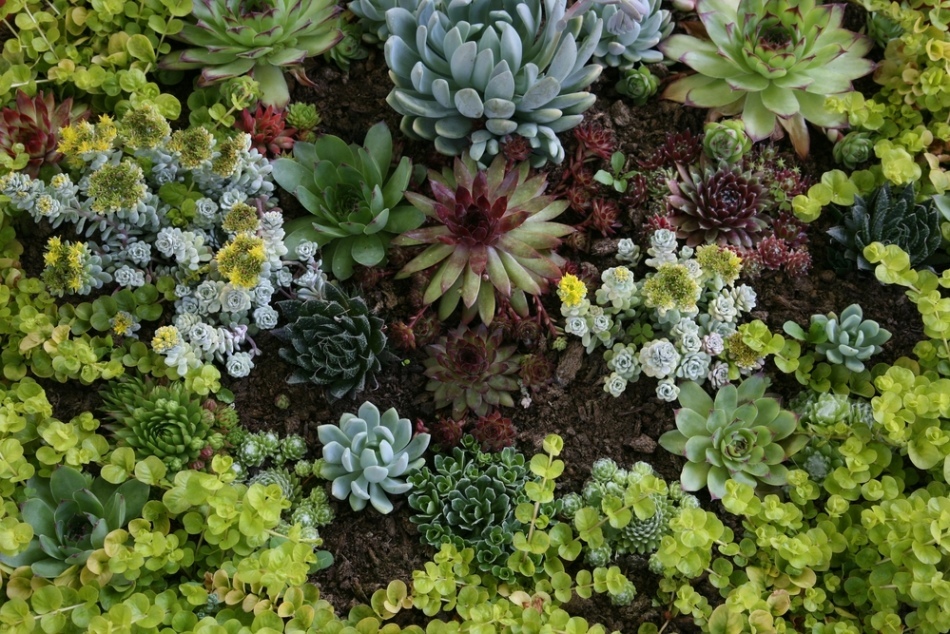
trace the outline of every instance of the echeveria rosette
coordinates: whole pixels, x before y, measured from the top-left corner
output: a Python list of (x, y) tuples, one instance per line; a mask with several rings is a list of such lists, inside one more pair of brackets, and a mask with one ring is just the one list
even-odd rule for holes
[(629, 69), (638, 63), (651, 64), (663, 61), (663, 53), (655, 49), (657, 45), (673, 31), (672, 12), (661, 8), (661, 0), (616, 0), (612, 2), (594, 2), (584, 15), (582, 35), (593, 33), (599, 19), (603, 21), (603, 29), (594, 53), (594, 59), (605, 66)]
[(200, 86), (251, 73), (260, 84), (263, 104), (284, 108), (290, 101), (289, 89), (283, 74), (284, 68), (289, 68), (299, 80), (305, 80), (301, 65), (306, 59), (324, 53), (340, 41), (343, 35), (334, 19), (341, 10), (332, 0), (196, 0), (193, 5), (194, 24), (189, 23), (174, 37), (194, 47), (171, 53), (162, 60), (160, 67), (175, 70), (201, 69)]
[[(362, 38), (366, 43), (381, 45), (387, 40), (390, 34), (386, 22), (386, 12), (395, 7), (400, 7), (414, 14), (419, 11), (422, 5), (418, 0), (353, 0), (346, 6), (359, 20), (359, 24), (363, 30)], [(440, 1), (439, 7), (443, 6)]]
[(425, 362), (425, 376), (430, 379), (425, 388), (434, 393), (436, 409), (452, 405), (452, 417), (456, 420), (462, 419), (469, 410), (477, 416), (486, 416), (493, 407), (501, 406), (514, 407), (514, 402), (511, 394), (519, 389), (517, 377), (521, 356), (517, 355), (515, 346), (502, 346), (502, 330), (496, 330), (490, 334), (486, 326), (482, 325), (475, 329), (459, 328), (426, 349), (429, 355)]
[(707, 486), (713, 500), (725, 496), (727, 480), (732, 479), (754, 487), (760, 483), (775, 486), (786, 485), (787, 469), (782, 463), (807, 443), (807, 436), (795, 434), (798, 424), (796, 414), (782, 409), (777, 399), (764, 397), (768, 382), (763, 376), (754, 376), (743, 381), (739, 386), (729, 385), (720, 388), (714, 400), (694, 381), (681, 384), (678, 400), (682, 407), (676, 411), (676, 429), (662, 435), (658, 441), (665, 449), (688, 460), (681, 475), (681, 483), (684, 491), (698, 491)]
[(380, 513), (386, 514), (394, 509), (388, 495), (407, 493), (413, 486), (403, 478), (424, 465), (422, 456), (430, 442), (429, 434), (413, 434), (413, 426), (407, 418), (400, 418), (394, 407), (381, 414), (376, 406), (369, 402), (364, 402), (356, 414), (345, 413), (341, 417), (338, 425), (320, 425), (317, 429), (319, 440), (323, 443), (321, 477), (332, 481), (331, 494), (340, 501), (348, 499), (352, 510), (363, 510), (369, 502)]
[(834, 314), (812, 316), (811, 323), (813, 327), (817, 324), (822, 330), (827, 341), (816, 343), (816, 351), (831, 363), (843, 365), (852, 372), (862, 372), (865, 368), (864, 361), (882, 350), (882, 345), (888, 341), (892, 335), (888, 330), (881, 328), (876, 321), (863, 319), (863, 311), (860, 305), (852, 304), (842, 311), (840, 318)]
[(827, 110), (824, 105), (825, 97), (842, 95), (852, 90), (852, 81), (871, 72), (875, 63), (863, 58), (872, 47), (871, 39), (841, 28), (845, 5), (815, 5), (814, 0), (740, 0), (738, 7), (726, 0), (697, 0), (696, 8), (709, 39), (679, 34), (671, 36), (659, 46), (670, 59), (682, 62), (698, 72), (693, 75), (679, 79), (668, 86), (663, 97), (692, 106), (710, 108), (723, 115), (741, 114), (747, 133), (756, 142), (771, 136), (779, 125), (786, 129), (798, 154), (805, 157), (810, 146), (806, 121), (825, 128), (842, 128), (848, 123), (845, 115)]
[(440, 299), (439, 316), (444, 320), (455, 310), (460, 299), (464, 306), (463, 320), (471, 320), (477, 313), (486, 325), (492, 322), (496, 308), (496, 293), (508, 301), (517, 312), (526, 316), (528, 308), (526, 294), (539, 295), (547, 290), (549, 283), (560, 278), (564, 260), (553, 251), (573, 228), (551, 221), (567, 209), (568, 203), (545, 195), (546, 179), (542, 174), (529, 178), (529, 165), (525, 163), (508, 170), (503, 157), (498, 156), (487, 171), (478, 170), (472, 159), (456, 159), (454, 170), (429, 171), (429, 181), (435, 200), (408, 191), (406, 197), (434, 223), (430, 226), (410, 231), (396, 238), (392, 244), (403, 246), (430, 245), (402, 268), (396, 279), (439, 265), (428, 285), (423, 300), (427, 305)]
[[(36, 577), (55, 579), (75, 566), (83, 567), (93, 552), (103, 548), (107, 537), (112, 531), (123, 528), (132, 520), (140, 517), (143, 508), (149, 497), (150, 488), (147, 484), (133, 479), (116, 486), (100, 478), (91, 479), (69, 466), (61, 465), (55, 469), (48, 479), (35, 476), (26, 483), (25, 489), (30, 491), (30, 497), (20, 505), (20, 518), (33, 528), (33, 539), (24, 551), (14, 556), (0, 555), (0, 563), (10, 567), (29, 566)], [(113, 583), (126, 580), (121, 574), (112, 578)]]
[(603, 70), (599, 64), (588, 64), (602, 32), (599, 20), (587, 36), (581, 36), (582, 16), (564, 20), (567, 0), (455, 0), (444, 6), (435, 0), (424, 0), (415, 13), (398, 6), (388, 10), (385, 15), (390, 36), (385, 45), (385, 57), (394, 86), (386, 101), (402, 116), (401, 129), (408, 137), (433, 140), (438, 151), (450, 155), (465, 154), (478, 161), (497, 155), (506, 136), (518, 135), (526, 139), (532, 149), (531, 161), (537, 167), (549, 161), (561, 163), (565, 152), (556, 134), (576, 127), (596, 99), (587, 89)]
[(291, 252), (303, 240), (320, 244), (323, 261), (329, 264), (334, 276), (341, 281), (353, 275), (354, 262), (369, 267), (379, 265), (385, 260), (386, 251), (393, 236), (419, 227), (425, 219), (423, 213), (403, 199), (412, 171), (410, 159), (404, 156), (395, 168), (391, 168), (393, 150), (392, 137), (385, 123), (376, 123), (367, 133), (363, 146), (348, 144), (337, 136), (323, 135), (314, 144), (298, 142), (294, 145), (294, 159), (280, 158), (274, 164), (274, 178), (280, 186), (293, 194), (312, 215), (285, 224), (287, 235), (285, 242)]

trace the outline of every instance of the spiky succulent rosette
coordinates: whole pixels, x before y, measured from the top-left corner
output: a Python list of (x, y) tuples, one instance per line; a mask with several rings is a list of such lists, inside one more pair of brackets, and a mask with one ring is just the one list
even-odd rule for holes
[[(34, 178), (38, 176), (40, 168), (45, 164), (56, 164), (64, 157), (57, 149), (59, 142), (58, 130), (88, 117), (90, 111), (84, 110), (74, 115), (72, 98), (68, 98), (57, 106), (52, 93), (39, 92), (36, 96), (31, 98), (21, 90), (17, 90), (16, 108), (4, 108), (0, 114), (0, 151), (15, 159), (19, 154), (28, 157), (27, 163), (21, 170)], [(23, 146), (22, 150), (16, 147), (19, 144)]]
[(193, 4), (194, 24), (188, 24), (174, 37), (194, 47), (170, 53), (161, 61), (161, 67), (174, 70), (201, 69), (200, 85), (205, 85), (250, 73), (260, 84), (263, 96), (262, 103), (284, 108), (290, 100), (289, 89), (283, 74), (284, 67), (292, 70), (298, 79), (306, 79), (301, 66), (304, 60), (326, 52), (344, 37), (334, 19), (342, 9), (330, 0), (196, 0)]
[(425, 389), (433, 392), (437, 409), (452, 405), (452, 417), (459, 420), (470, 410), (478, 416), (486, 416), (492, 407), (502, 406), (514, 407), (511, 393), (518, 390), (517, 376), (521, 356), (516, 354), (516, 346), (502, 346), (502, 332), (499, 328), (490, 334), (486, 326), (482, 325), (475, 329), (459, 328), (427, 348), (429, 356), (424, 362), (426, 375), (429, 379)]
[(244, 109), (235, 122), (235, 126), (238, 130), (248, 133), (251, 137), (251, 147), (257, 149), (260, 154), (274, 159), (294, 147), (296, 128), (286, 126), (286, 112), (270, 106), (257, 105), (256, 110)]
[(751, 247), (758, 242), (768, 223), (760, 214), (770, 202), (768, 194), (761, 184), (761, 175), (753, 172), (745, 172), (737, 165), (730, 166), (723, 163), (716, 167), (686, 167), (678, 164), (679, 179), (670, 179), (667, 183), (671, 193), (666, 200), (670, 219), (675, 228), (678, 238), (685, 239), (688, 245), (693, 247), (707, 243), (729, 244), (744, 247)]
[(670, 58), (692, 67), (697, 73), (674, 82), (667, 87), (663, 97), (693, 106), (712, 109), (723, 115), (741, 114), (747, 133), (756, 142), (772, 135), (779, 124), (787, 131), (799, 156), (808, 155), (809, 139), (806, 121), (825, 128), (840, 128), (847, 124), (846, 115), (825, 109), (825, 97), (851, 92), (853, 80), (872, 72), (875, 63), (863, 58), (873, 46), (869, 38), (841, 28), (846, 5), (816, 5), (814, 0), (697, 0), (696, 9), (709, 40), (687, 35), (674, 35), (660, 44), (660, 49)]
[(528, 314), (526, 294), (539, 295), (547, 289), (550, 282), (559, 278), (564, 260), (553, 251), (573, 228), (552, 221), (567, 208), (568, 202), (544, 195), (546, 180), (543, 174), (528, 178), (529, 166), (526, 162), (510, 170), (506, 169), (504, 157), (498, 156), (487, 171), (479, 171), (471, 158), (456, 159), (453, 170), (429, 171), (429, 180), (435, 200), (408, 191), (405, 196), (434, 223), (430, 226), (409, 231), (396, 238), (392, 243), (400, 246), (431, 245), (398, 272), (399, 279), (440, 264), (430, 281), (423, 298), (425, 305), (440, 299), (439, 315), (443, 320), (455, 310), (460, 298), (465, 308), (464, 320), (472, 319), (476, 312), (484, 323), (490, 324), (496, 311), (496, 292), (504, 297), (522, 315)]

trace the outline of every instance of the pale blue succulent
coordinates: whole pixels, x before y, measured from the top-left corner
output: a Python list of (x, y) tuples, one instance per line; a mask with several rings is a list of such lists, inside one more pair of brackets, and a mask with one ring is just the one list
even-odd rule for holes
[(674, 345), (666, 338), (650, 341), (642, 347), (639, 354), (639, 358), (643, 373), (653, 378), (664, 378), (673, 374), (680, 361), (681, 356)]
[[(369, 44), (383, 44), (388, 38), (390, 33), (386, 23), (386, 12), (396, 6), (415, 14), (421, 6), (420, 0), (354, 0), (346, 6), (350, 11), (359, 18), (359, 22), (364, 31), (362, 39)], [(438, 2), (438, 6), (442, 7), (442, 2)]]
[(410, 420), (401, 418), (393, 407), (381, 414), (376, 406), (366, 401), (360, 407), (357, 415), (346, 413), (342, 415), (338, 425), (320, 425), (317, 430), (320, 441), (324, 444), (321, 476), (332, 481), (331, 494), (339, 500), (348, 499), (353, 510), (362, 510), (369, 502), (378, 512), (386, 514), (394, 509), (387, 495), (406, 493), (413, 487), (403, 477), (424, 465), (422, 455), (431, 441), (429, 434), (414, 434)]
[(415, 14), (401, 7), (390, 8), (385, 14), (390, 36), (385, 45), (385, 57), (395, 86), (386, 100), (402, 117), (401, 130), (410, 137), (433, 140), (438, 151), (450, 155), (468, 154), (472, 159), (484, 162), (501, 151), (501, 143), (512, 134), (526, 138), (532, 149), (531, 162), (537, 167), (549, 161), (561, 163), (565, 153), (557, 134), (577, 126), (596, 99), (587, 89), (603, 70), (599, 64), (588, 64), (600, 39), (602, 22), (597, 18), (589, 31), (581, 36), (582, 16), (566, 17), (567, 0), (452, 0), (443, 7), (435, 0), (424, 0)]
[(811, 319), (812, 325), (820, 324), (828, 341), (816, 344), (816, 351), (823, 355), (830, 363), (843, 365), (853, 372), (861, 372), (865, 369), (864, 361), (882, 350), (881, 346), (891, 338), (891, 334), (888, 330), (881, 328), (876, 321), (863, 319), (863, 311), (859, 304), (852, 304), (842, 311), (840, 318), (831, 313), (827, 316), (814, 314)]
[(673, 24), (670, 11), (660, 8), (662, 0), (615, 0), (611, 1), (595, 1), (585, 15), (582, 34), (592, 32), (598, 19), (603, 20), (603, 31), (594, 53), (594, 59), (607, 66), (628, 69), (640, 62), (651, 64), (663, 61), (664, 55), (655, 48), (662, 40), (669, 36), (673, 29)]

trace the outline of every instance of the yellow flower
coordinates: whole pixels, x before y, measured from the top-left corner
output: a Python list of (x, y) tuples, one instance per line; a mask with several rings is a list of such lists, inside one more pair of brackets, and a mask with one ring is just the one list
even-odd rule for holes
[(157, 329), (154, 337), (151, 343), (154, 351), (159, 354), (165, 353), (181, 343), (180, 336), (178, 330), (175, 326), (165, 326)]
[(561, 279), (558, 285), (558, 295), (565, 306), (572, 307), (580, 305), (587, 295), (587, 287), (581, 280), (574, 275), (570, 274), (565, 274)]
[(133, 321), (130, 314), (124, 311), (120, 311), (116, 313), (113, 322), (113, 330), (116, 335), (121, 336), (125, 335), (133, 325)]

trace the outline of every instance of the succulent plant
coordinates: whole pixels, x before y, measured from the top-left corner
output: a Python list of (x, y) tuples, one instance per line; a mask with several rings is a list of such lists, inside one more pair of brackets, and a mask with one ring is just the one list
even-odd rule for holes
[(741, 114), (747, 133), (755, 142), (769, 137), (780, 126), (786, 130), (798, 154), (804, 157), (809, 152), (809, 138), (806, 121), (825, 128), (841, 128), (847, 124), (847, 116), (825, 108), (825, 97), (851, 92), (852, 81), (871, 72), (875, 64), (863, 57), (872, 49), (869, 38), (841, 28), (844, 12), (844, 5), (815, 5), (815, 0), (741, 0), (737, 3), (726, 0), (697, 0), (696, 9), (709, 40), (679, 33), (665, 40), (659, 47), (668, 57), (692, 67), (698, 73), (675, 81), (667, 87), (663, 97), (693, 106), (712, 109), (723, 115)]
[(105, 426), (112, 431), (122, 444), (132, 447), (141, 460), (150, 455), (161, 459), (171, 471), (181, 470), (199, 458), (206, 446), (216, 450), (223, 446), (222, 434), (211, 431), (216, 422), (213, 413), (203, 406), (200, 397), (189, 392), (183, 384), (175, 382), (168, 385), (156, 385), (149, 379), (131, 378), (112, 383), (102, 394), (104, 403), (103, 411), (113, 421)]
[(882, 350), (881, 346), (891, 338), (891, 334), (888, 330), (881, 328), (876, 321), (863, 319), (863, 311), (860, 305), (852, 304), (842, 311), (840, 318), (833, 313), (826, 315), (812, 315), (811, 320), (812, 327), (819, 326), (827, 340), (816, 344), (816, 351), (833, 364), (843, 364), (853, 372), (862, 372), (865, 368), (863, 362)]
[(839, 139), (833, 147), (833, 156), (836, 162), (841, 164), (853, 171), (857, 166), (870, 160), (874, 155), (874, 142), (870, 133), (862, 131), (851, 131)]
[[(150, 493), (150, 486), (133, 479), (116, 486), (100, 478), (91, 479), (69, 466), (59, 466), (48, 479), (35, 476), (27, 482), (26, 487), (32, 494), (20, 506), (20, 518), (33, 528), (33, 539), (23, 552), (14, 556), (0, 555), (0, 563), (10, 567), (29, 566), (35, 576), (53, 580), (74, 566), (83, 567), (94, 551), (103, 548), (107, 535), (114, 530), (124, 528), (129, 521), (139, 517)], [(122, 579), (121, 575), (116, 575), (113, 580)]]
[(285, 468), (273, 468), (262, 470), (255, 474), (247, 481), (247, 485), (259, 484), (266, 486), (273, 484), (278, 485), (284, 498), (292, 502), (296, 500), (300, 495), (301, 491), (301, 487), (299, 478)]
[(940, 215), (934, 208), (934, 198), (929, 196), (924, 202), (916, 202), (915, 187), (912, 183), (892, 192), (890, 183), (886, 183), (867, 197), (855, 195), (854, 205), (845, 209), (833, 207), (841, 223), (827, 231), (829, 235), (837, 242), (844, 246), (844, 251), (838, 253), (838, 258), (857, 263), (858, 269), (869, 270), (873, 268), (863, 254), (864, 248), (872, 243), (895, 244), (909, 254), (911, 266), (917, 266), (934, 254), (941, 244)]
[(441, 264), (430, 281), (423, 298), (425, 305), (440, 299), (439, 317), (444, 320), (455, 310), (461, 298), (464, 308), (463, 320), (471, 320), (476, 312), (484, 323), (490, 324), (496, 311), (496, 293), (507, 299), (519, 314), (527, 315), (528, 306), (525, 294), (539, 295), (547, 289), (549, 282), (560, 278), (560, 267), (565, 261), (552, 251), (560, 244), (560, 238), (574, 230), (569, 226), (551, 222), (567, 208), (568, 203), (543, 195), (547, 183), (543, 174), (528, 178), (529, 166), (525, 163), (508, 171), (504, 158), (498, 156), (487, 171), (478, 170), (472, 159), (456, 159), (453, 170), (429, 171), (429, 180), (435, 200), (413, 193), (406, 194), (410, 201), (436, 224), (407, 232), (393, 240), (399, 246), (429, 245), (424, 251), (404, 266), (396, 277), (403, 278), (436, 265)]
[(516, 439), (517, 431), (511, 419), (503, 416), (496, 411), (480, 417), (474, 423), (471, 434), (481, 444), (483, 451), (499, 452), (506, 447), (513, 446)]
[(500, 580), (511, 581), (515, 573), (505, 564), (512, 551), (511, 542), (514, 533), (521, 529), (521, 524), (514, 516), (516, 505), (528, 501), (524, 484), (537, 480), (527, 468), (524, 456), (509, 447), (498, 453), (483, 453), (474, 437), (466, 436), (459, 447), (455, 447), (451, 454), (435, 456), (433, 468), (425, 467), (408, 478), (414, 489), (409, 498), (409, 505), (416, 512), (409, 518), (418, 528), (423, 543), (437, 547), (446, 542), (451, 543), (460, 549), (472, 548), (474, 552), (473, 564), (481, 571), (492, 574)]
[(418, 0), (352, 0), (346, 7), (359, 18), (359, 22), (364, 31), (362, 38), (368, 43), (382, 45), (388, 38), (390, 34), (386, 21), (386, 12), (391, 8), (399, 7), (413, 14), (417, 13), (424, 5)]
[(427, 347), (428, 357), (425, 361), (425, 376), (429, 378), (426, 389), (434, 393), (436, 409), (452, 405), (452, 417), (458, 421), (470, 410), (480, 417), (488, 414), (491, 408), (499, 406), (514, 407), (514, 402), (510, 393), (518, 391), (517, 375), (521, 356), (515, 353), (515, 346), (502, 346), (502, 330), (496, 330), (490, 334), (486, 326), (480, 325), (477, 329), (460, 328)]
[(672, 32), (673, 28), (670, 11), (661, 8), (661, 0), (617, 0), (613, 2), (594, 2), (584, 15), (582, 35), (592, 34), (598, 20), (602, 20), (603, 24), (602, 32), (594, 53), (594, 59), (605, 66), (616, 67), (625, 70), (640, 62), (651, 64), (663, 61), (663, 54), (655, 47)]
[(725, 496), (725, 483), (730, 478), (754, 487), (759, 483), (776, 486), (786, 485), (787, 469), (782, 463), (807, 443), (807, 436), (795, 435), (797, 419), (794, 413), (782, 409), (777, 399), (764, 397), (768, 382), (763, 376), (753, 376), (743, 381), (739, 386), (727, 385), (719, 389), (714, 400), (695, 382), (682, 383), (678, 399), (682, 407), (676, 413), (676, 429), (660, 436), (659, 444), (669, 451), (688, 458), (681, 476), (682, 490), (695, 492), (707, 486), (713, 499)]
[(331, 401), (363, 390), (368, 381), (373, 381), (376, 374), (391, 356), (385, 349), (386, 343), (382, 319), (372, 315), (362, 298), (348, 296), (335, 285), (326, 284), (324, 299), (290, 300), (278, 302), (278, 306), (290, 322), (287, 326), (275, 331), (275, 335), (283, 341), (290, 343), (291, 347), (279, 349), (281, 358), (298, 367), (287, 381), (292, 384), (308, 381), (325, 388)]
[(286, 190), (292, 193), (313, 216), (301, 218), (286, 224), (287, 236), (285, 241), (291, 251), (304, 239), (321, 245), (323, 261), (329, 263), (336, 278), (343, 281), (353, 274), (354, 262), (369, 267), (378, 265), (385, 260), (386, 252), (393, 235), (417, 228), (425, 220), (422, 213), (402, 198), (411, 178), (411, 164), (409, 158), (403, 157), (395, 169), (390, 170), (393, 151), (391, 134), (385, 123), (377, 123), (367, 133), (363, 147), (353, 144), (348, 145), (337, 136), (325, 135), (312, 144), (298, 142), (294, 147), (294, 159), (280, 159), (274, 162), (274, 179)]
[(338, 425), (320, 425), (317, 429), (319, 439), (323, 446), (323, 463), (320, 473), (321, 477), (332, 481), (331, 494), (340, 501), (348, 499), (352, 510), (360, 511), (369, 503), (379, 512), (385, 514), (394, 510), (387, 494), (400, 494), (410, 491), (413, 485), (402, 478), (419, 469), (424, 463), (422, 456), (430, 442), (429, 434), (413, 434), (412, 424), (407, 418), (400, 418), (394, 407), (381, 414), (376, 406), (369, 402), (364, 402), (355, 414), (345, 413), (341, 417)]
[(337, 25), (343, 35), (341, 40), (324, 54), (324, 59), (334, 62), (343, 72), (349, 72), (351, 61), (368, 58), (369, 50), (364, 47), (362, 37), (364, 33), (363, 29), (356, 21), (356, 16), (350, 11), (344, 11), (337, 19)]
[(27, 161), (24, 166), (11, 161), (10, 166), (36, 179), (42, 166), (57, 163), (64, 157), (58, 150), (59, 138), (58, 134), (60, 129), (87, 118), (89, 114), (88, 109), (81, 109), (74, 114), (72, 98), (67, 98), (57, 106), (52, 93), (38, 92), (36, 96), (31, 98), (21, 90), (17, 90), (15, 108), (3, 108), (0, 112), (0, 152), (15, 160), (20, 157), (19, 162)]
[(652, 74), (647, 66), (640, 66), (622, 71), (621, 77), (615, 86), (617, 92), (630, 98), (633, 104), (637, 106), (644, 106), (656, 93), (659, 86), (659, 79)]
[(666, 199), (670, 219), (675, 228), (678, 239), (685, 239), (688, 245), (693, 247), (706, 243), (732, 244), (736, 246), (753, 247), (769, 224), (760, 214), (770, 201), (767, 191), (763, 188), (761, 175), (744, 170), (739, 166), (722, 163), (717, 167), (686, 167), (678, 164), (679, 180), (671, 179), (666, 181), (671, 193)]
[(705, 124), (704, 129), (703, 146), (706, 156), (716, 162), (724, 162), (734, 164), (740, 161), (752, 148), (752, 141), (745, 132), (742, 122), (735, 120), (727, 120), (722, 122), (710, 122)]
[(243, 109), (235, 122), (235, 128), (249, 134), (251, 138), (251, 147), (256, 148), (261, 155), (274, 158), (293, 148), (295, 140), (296, 129), (286, 127), (286, 113), (272, 106), (258, 105), (255, 111)]
[(437, 151), (454, 156), (467, 152), (469, 157), (480, 161), (500, 153), (502, 141), (511, 134), (527, 138), (533, 150), (532, 163), (537, 167), (548, 161), (561, 162), (565, 154), (557, 133), (576, 127), (596, 98), (586, 90), (601, 73), (600, 65), (588, 64), (601, 35), (600, 21), (581, 37), (582, 16), (566, 19), (566, 0), (476, 0), (450, 3), (443, 8), (436, 0), (423, 0), (415, 13), (399, 6), (388, 9), (385, 15), (390, 35), (385, 44), (385, 57), (394, 86), (386, 101), (402, 116), (401, 130), (409, 137), (433, 140)]
[(288, 66), (299, 79), (306, 80), (301, 64), (308, 58), (322, 54), (338, 43), (343, 36), (334, 19), (341, 9), (330, 0), (315, 0), (308, 2), (293, 2), (289, 0), (199, 0), (194, 2), (192, 15), (197, 22), (185, 24), (175, 38), (193, 47), (171, 53), (162, 60), (160, 67), (173, 70), (201, 69), (200, 86), (251, 73), (263, 92), (262, 104), (285, 108), (290, 100), (289, 89), (282, 71)]

